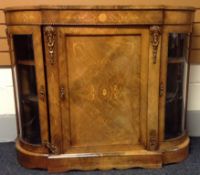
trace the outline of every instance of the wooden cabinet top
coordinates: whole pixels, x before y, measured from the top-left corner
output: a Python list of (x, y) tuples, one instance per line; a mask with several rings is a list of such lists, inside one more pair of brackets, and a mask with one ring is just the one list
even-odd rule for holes
[(4, 10), (7, 11), (16, 11), (33, 10), (84, 10), (82, 9), (89, 10), (192, 10), (192, 12), (195, 8), (194, 7), (176, 6), (162, 6), (164, 5), (156, 6), (121, 6), (117, 5), (119, 6), (77, 6), (73, 5), (69, 6), (65, 6), (59, 5), (61, 6), (55, 6), (41, 5), (39, 6), (27, 6), (13, 7), (9, 7)]
[(30, 6), (26, 7), (19, 7), (7, 8), (5, 9), (6, 17), (6, 21), (8, 25), (29, 25), (27, 24), (36, 25), (50, 25), (48, 24), (57, 25), (150, 25), (155, 24), (159, 25), (166, 24), (191, 24), (193, 17), (193, 13), (195, 9), (191, 7), (180, 7), (158, 6)]

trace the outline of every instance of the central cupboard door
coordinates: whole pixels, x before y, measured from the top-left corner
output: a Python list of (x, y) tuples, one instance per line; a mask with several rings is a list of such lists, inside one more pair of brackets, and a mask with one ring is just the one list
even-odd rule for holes
[(62, 126), (62, 150), (64, 153), (77, 152), (91, 152), (132, 150), (140, 147), (144, 148), (146, 144), (147, 88), (148, 62), (149, 40), (149, 33), (148, 29), (142, 28), (120, 28), (68, 27), (61, 27), (56, 30), (59, 36), (58, 49), (58, 63), (60, 90), (61, 116)]

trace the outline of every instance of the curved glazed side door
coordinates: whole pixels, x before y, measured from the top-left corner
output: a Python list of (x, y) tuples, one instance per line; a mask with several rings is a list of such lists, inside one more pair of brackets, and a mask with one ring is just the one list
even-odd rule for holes
[(163, 91), (160, 95), (160, 113), (159, 111), (160, 117), (160, 141), (179, 138), (186, 134), (186, 120), (187, 98), (188, 80), (189, 68), (188, 61), (190, 33), (191, 33), (191, 25), (180, 26), (176, 26), (165, 26), (163, 33), (162, 59), (161, 68), (161, 73), (160, 82), (162, 87), (162, 91)]
[(27, 149), (35, 149), (39, 152), (47, 152), (47, 149), (43, 145), (44, 142), (48, 142), (49, 138), (48, 131), (48, 123), (47, 100), (46, 85), (45, 74), (45, 70), (43, 61), (42, 42), (40, 27), (30, 26), (8, 26), (8, 32), (11, 54), (13, 75), (15, 90), (16, 106), (16, 110), (18, 122), (18, 136), (20, 143), (26, 145)]

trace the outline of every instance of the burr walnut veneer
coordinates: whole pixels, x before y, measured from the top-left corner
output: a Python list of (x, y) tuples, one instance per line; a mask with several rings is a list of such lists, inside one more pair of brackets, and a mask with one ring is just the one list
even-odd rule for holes
[(99, 6), (39, 6), (33, 7), (9, 8), (5, 10), (7, 24), (8, 28), (7, 32), (12, 60), (13, 75), (14, 79), (18, 130), (18, 137), (16, 141), (16, 145), (19, 162), (26, 168), (42, 168), (52, 172), (58, 172), (76, 169), (84, 170), (139, 167), (150, 168), (157, 168), (165, 164), (182, 161), (187, 157), (189, 141), (185, 127), (185, 112), (187, 102), (188, 62), (190, 36), (192, 31), (193, 9), (181, 7), (163, 7)]

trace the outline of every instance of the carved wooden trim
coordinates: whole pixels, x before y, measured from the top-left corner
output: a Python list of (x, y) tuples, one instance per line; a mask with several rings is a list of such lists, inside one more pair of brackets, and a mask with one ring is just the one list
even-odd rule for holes
[(157, 148), (157, 134), (156, 130), (152, 129), (151, 131), (150, 129), (149, 138), (149, 150), (156, 150)]
[(161, 32), (161, 30), (159, 26), (151, 26), (150, 29), (151, 34), (152, 38), (151, 41), (153, 49), (153, 54), (152, 52), (153, 58), (153, 64), (156, 64), (157, 56), (157, 52), (159, 44), (159, 40)]
[(47, 43), (49, 56), (50, 63), (52, 66), (55, 62), (55, 47), (56, 33), (55, 28), (51, 26), (47, 26), (46, 28), (45, 26), (45, 34)]

